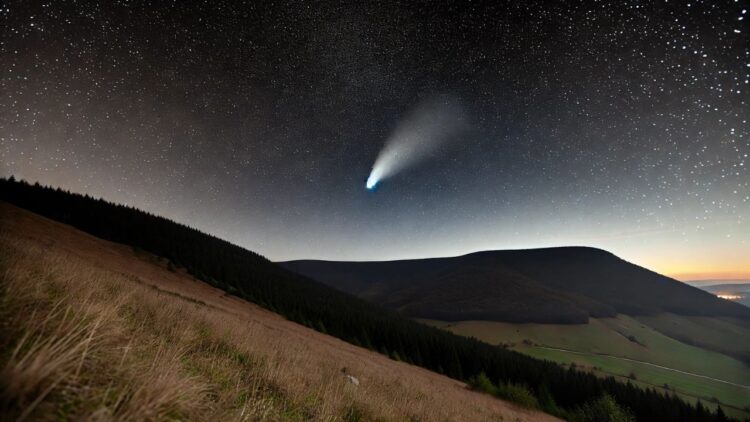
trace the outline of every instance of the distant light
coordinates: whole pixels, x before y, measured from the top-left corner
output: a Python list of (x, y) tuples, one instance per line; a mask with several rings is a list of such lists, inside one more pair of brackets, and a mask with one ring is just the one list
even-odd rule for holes
[(716, 296), (719, 298), (727, 300), (740, 300), (744, 298), (745, 297), (741, 295), (731, 294), (717, 294)]

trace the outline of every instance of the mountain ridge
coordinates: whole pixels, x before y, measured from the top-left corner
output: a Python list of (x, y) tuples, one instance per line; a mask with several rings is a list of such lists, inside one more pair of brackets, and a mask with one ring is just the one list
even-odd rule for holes
[[(610, 317), (620, 313), (637, 316), (671, 312), (684, 315), (731, 316), (750, 320), (750, 313), (746, 308), (718, 298), (701, 290), (626, 261), (605, 250), (586, 246), (566, 246), (549, 248), (481, 251), (453, 257), (381, 261), (340, 261), (300, 260), (281, 262), (284, 267), (346, 292), (402, 312), (412, 317), (452, 320), (484, 319), (511, 322), (563, 323), (585, 324), (589, 317)], [(445, 289), (453, 291), (454, 298), (445, 293)]]

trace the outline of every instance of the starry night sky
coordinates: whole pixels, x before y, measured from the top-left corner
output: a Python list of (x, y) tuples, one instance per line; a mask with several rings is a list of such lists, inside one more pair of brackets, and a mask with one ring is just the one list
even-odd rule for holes
[[(628, 260), (682, 278), (750, 278), (750, 6), (749, 1), (578, 2), (493, 2), (387, 3), (175, 1), (16, 1), (0, 2), (0, 173), (103, 197), (154, 212), (219, 236), (276, 260), (311, 258), (371, 260), (453, 255), (479, 250), (586, 244), (605, 248)], [(365, 189), (365, 180), (386, 140), (415, 106), (439, 95), (461, 103), (467, 128), (421, 161), (384, 181), (374, 193)]]

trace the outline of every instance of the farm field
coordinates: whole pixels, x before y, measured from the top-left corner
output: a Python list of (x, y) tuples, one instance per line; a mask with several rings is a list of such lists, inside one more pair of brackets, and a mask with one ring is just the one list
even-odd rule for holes
[(737, 357), (745, 362), (750, 363), (750, 323), (736, 318), (715, 318), (692, 316), (683, 316), (672, 314), (661, 314), (657, 316), (639, 317), (635, 318), (646, 325), (670, 337), (682, 342)]
[[(739, 417), (750, 417), (750, 412), (745, 411), (750, 405), (750, 368), (735, 358), (714, 351), (684, 343), (666, 335), (647, 325), (647, 321), (641, 321), (625, 315), (619, 315), (615, 318), (591, 319), (589, 325), (519, 324), (489, 321), (470, 321), (448, 322), (425, 320), (420, 321), (465, 336), (474, 337), (489, 343), (505, 347), (539, 358), (546, 359), (567, 365), (574, 364), (605, 376), (610, 375), (629, 379), (643, 386), (673, 391), (686, 398), (694, 401), (699, 399), (705, 404), (719, 402), (732, 414)], [(701, 321), (691, 323), (692, 335), (709, 342), (712, 336), (707, 322)], [(744, 328), (726, 321), (714, 323), (726, 332), (730, 330), (740, 331)], [(669, 314), (658, 320), (663, 324), (669, 324)], [(686, 324), (692, 320), (683, 317), (680, 321)]]

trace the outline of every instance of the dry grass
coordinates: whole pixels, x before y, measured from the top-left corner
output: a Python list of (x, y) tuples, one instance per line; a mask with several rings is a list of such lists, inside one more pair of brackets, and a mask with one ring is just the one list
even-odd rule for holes
[[(462, 383), (351, 345), (293, 323), (256, 306), (227, 295), (180, 272), (170, 272), (159, 258), (90, 236), (0, 202), (0, 420), (302, 420), (325, 421), (392, 420), (541, 420), (554, 418), (467, 390)], [(347, 382), (343, 372), (359, 378), (359, 387)]]

